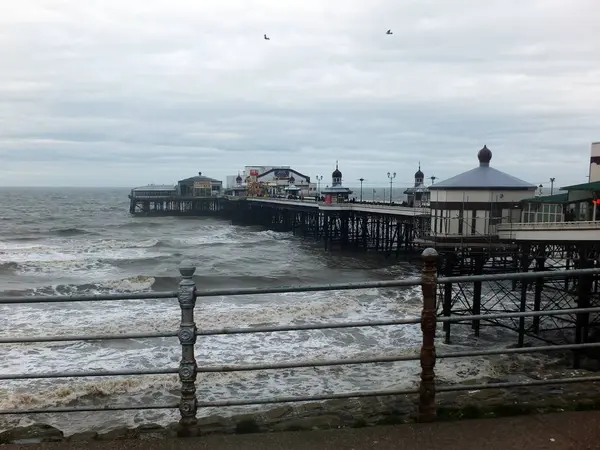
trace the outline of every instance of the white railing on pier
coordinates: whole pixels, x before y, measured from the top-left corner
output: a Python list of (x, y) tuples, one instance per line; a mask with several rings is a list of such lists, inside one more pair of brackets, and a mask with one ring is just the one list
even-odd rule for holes
[(546, 240), (550, 241), (554, 240), (569, 241), (587, 241), (600, 240), (600, 221), (575, 221), (571, 222), (526, 222), (501, 224), (497, 225), (497, 233), (499, 238), (503, 240)]
[(384, 214), (388, 214), (410, 216), (426, 216), (430, 215), (430, 208), (422, 208), (408, 207), (400, 205), (372, 204), (368, 203), (332, 203), (318, 202), (313, 199), (294, 200), (288, 199), (260, 198), (247, 197), (246, 200), (259, 203), (268, 203), (293, 206), (304, 206), (313, 208), (317, 208), (324, 211), (365, 211), (378, 212)]

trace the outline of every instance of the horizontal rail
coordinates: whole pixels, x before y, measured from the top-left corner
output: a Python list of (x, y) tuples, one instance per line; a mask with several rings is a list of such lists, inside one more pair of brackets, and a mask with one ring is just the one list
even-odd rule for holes
[[(232, 288), (196, 291), (196, 297), (234, 296), (241, 295), (252, 295), (276, 293), (289, 293), (364, 289), (406, 287), (422, 285), (421, 277), (414, 277), (405, 279), (369, 282), (311, 285), (285, 286), (262, 288)], [(70, 302), (105, 301), (174, 298), (178, 295), (176, 291), (156, 292), (124, 294), (113, 294), (74, 296), (48, 296), (0, 297), (0, 304), (16, 304)], [(443, 284), (465, 282), (516, 280), (531, 280), (543, 278), (567, 278), (600, 274), (600, 268), (554, 271), (524, 272), (466, 276), (442, 277), (437, 278), (437, 284)]]
[(402, 355), (382, 357), (360, 358), (350, 358), (335, 360), (326, 360), (304, 361), (287, 362), (266, 364), (241, 365), (237, 366), (228, 365), (205, 367), (199, 367), (197, 373), (209, 373), (251, 371), (299, 368), (326, 367), (348, 365), (383, 363), (406, 361), (416, 361), (420, 359), (418, 352), (411, 355)]
[(499, 355), (520, 354), (569, 350), (582, 350), (590, 348), (600, 348), (600, 343), (585, 343), (583, 344), (571, 344), (533, 347), (511, 348), (504, 348), (484, 350), (480, 350), (456, 352), (444, 353), (435, 355), (437, 359), (447, 359), (464, 357), (485, 356)]
[(66, 407), (58, 407), (34, 409), (12, 409), (0, 410), (0, 415), (24, 415), (31, 414), (62, 413), (85, 412), (119, 411), (159, 410), (166, 409), (175, 409), (179, 408), (179, 403), (174, 403), (172, 404), (144, 405), (118, 406), (116, 405), (98, 406)]
[[(415, 352), (414, 354), (359, 358), (349, 358), (333, 360), (321, 360), (239, 365), (228, 365), (201, 367), (197, 369), (197, 373), (220, 373), (249, 371), (272, 370), (299, 368), (326, 367), (397, 362), (416, 361), (420, 359), (420, 354)], [(580, 350), (600, 347), (600, 343), (585, 343), (583, 344), (572, 344), (516, 348), (504, 348), (445, 353), (437, 354), (436, 359), (445, 359), (466, 357), (500, 355), (507, 354), (523, 354), (541, 352), (571, 350)], [(109, 376), (142, 375), (167, 374), (179, 373), (177, 369), (166, 369), (161, 371), (149, 370), (144, 371), (138, 370), (102, 372), (60, 372), (49, 374), (26, 374), (0, 375), (0, 380), (15, 380), (57, 378), (75, 378)]]
[(310, 396), (294, 397), (278, 397), (270, 399), (259, 399), (212, 401), (198, 402), (198, 407), (216, 407), (239, 406), (244, 406), (279, 403), (289, 403), (309, 401), (316, 401), (336, 399), (358, 398), (384, 396), (405, 395), (416, 394), (420, 391), (417, 389), (404, 389), (402, 390), (390, 390), (355, 392), (351, 393), (327, 394)]
[(464, 385), (436, 386), (436, 392), (446, 392), (469, 391), (488, 389), (497, 389), (517, 387), (538, 386), (561, 384), (567, 384), (589, 382), (600, 382), (600, 376), (593, 376), (589, 377), (574, 377), (553, 379), (541, 380), (536, 380), (517, 382), (481, 383), (483, 384)]
[(323, 291), (350, 290), (377, 288), (409, 287), (421, 285), (422, 282), (420, 277), (383, 281), (352, 283), (327, 284), (313, 285), (281, 286), (262, 288), (230, 288), (196, 291), (196, 297), (230, 296), (263, 294), (282, 293), (316, 292)]
[(446, 322), (453, 323), (474, 320), (484, 320), (510, 318), (553, 316), (568, 315), (573, 314), (600, 313), (600, 307), (595, 307), (593, 308), (579, 308), (545, 311), (533, 311), (517, 312), (501, 313), (487, 314), (471, 315), (438, 317), (436, 321), (439, 322)]
[(159, 338), (178, 337), (178, 332), (153, 332), (151, 333), (137, 333), (115, 334), (102, 334), (80, 335), (49, 336), (4, 338), (0, 338), (0, 344), (15, 344), (32, 343), (55, 342), (82, 341), (92, 341), (115, 340), (134, 339)]
[(17, 380), (40, 379), (69, 378), (101, 377), (149, 375), (155, 375), (176, 374), (180, 371), (175, 368), (169, 368), (165, 369), (144, 369), (128, 370), (110, 371), (70, 372), (41, 373), (23, 374), (0, 374), (0, 380)]
[[(374, 327), (419, 324), (422, 320), (418, 317), (393, 320), (367, 321), (336, 323), (293, 325), (266, 327), (229, 328), (201, 330), (197, 331), (197, 336), (205, 336), (285, 332), (317, 330)], [(28, 337), (0, 338), (0, 344), (15, 344), (51, 342), (87, 341), (157, 338), (178, 337), (177, 332), (157, 332), (152, 333), (107, 334), (89, 335), (75, 335)], [(553, 316), (579, 314), (600, 313), (600, 307), (580, 308), (546, 311), (534, 311), (455, 316), (451, 317), (438, 317), (437, 322), (443, 322), (455, 323), (476, 320), (489, 320), (511, 318)]]
[(422, 320), (418, 317), (392, 320), (368, 321), (364, 321), (340, 323), (311, 324), (264, 327), (238, 328), (226, 328), (207, 330), (199, 330), (196, 335), (201, 336), (228, 335), (235, 334), (245, 334), (262, 333), (279, 332), (302, 331), (312, 330), (335, 329), (351, 328), (372, 327), (401, 325), (418, 324)]
[[(270, 399), (256, 399), (213, 401), (198, 402), (198, 407), (206, 408), (211, 407), (246, 406), (266, 404), (304, 402), (337, 399), (374, 397), (381, 396), (409, 395), (419, 393), (419, 389), (405, 389), (403, 390), (389, 390), (358, 392), (295, 397), (278, 397)], [(507, 382), (464, 385), (438, 386), (435, 391), (442, 392), (473, 391), (487, 389), (500, 389), (505, 388), (577, 383), (590, 382), (600, 382), (600, 375), (590, 377), (577, 377), (542, 380), (535, 380), (520, 382)], [(78, 412), (91, 412), (137, 410), (177, 409), (180, 404), (163, 404), (159, 405), (107, 406), (101, 407), (94, 406), (84, 407), (63, 407), (32, 409), (14, 409), (0, 410), (0, 415), (17, 415)]]
[(469, 283), (487, 281), (532, 280), (543, 278), (567, 278), (578, 277), (586, 275), (591, 275), (600, 274), (600, 268), (591, 268), (589, 269), (583, 269), (569, 270), (529, 272), (503, 273), (498, 274), (476, 275), (441, 277), (437, 278), (437, 285), (443, 284), (467, 282)]
[(0, 304), (20, 304), (43, 303), (78, 302), (105, 301), (135, 300), (177, 298), (177, 291), (167, 291), (165, 292), (141, 292), (133, 293), (111, 294), (80, 295), (82, 296), (72, 295), (44, 296), (20, 296), (0, 297)]

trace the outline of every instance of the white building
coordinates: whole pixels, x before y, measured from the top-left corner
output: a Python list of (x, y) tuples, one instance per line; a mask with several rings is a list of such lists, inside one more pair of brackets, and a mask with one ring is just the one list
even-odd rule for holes
[(519, 222), (521, 218), (521, 213), (518, 201), (535, 196), (536, 186), (498, 170), (490, 167), (492, 153), (485, 145), (478, 153), (479, 166), (475, 168), (446, 180), (429, 186), (431, 194), (430, 204), (431, 210), (431, 234), (437, 237), (469, 237), (473, 238), (496, 235), (496, 225), (502, 223)]
[(317, 186), (316, 183), (311, 183), (310, 177), (288, 167), (275, 167), (257, 175), (256, 180), (269, 188), (270, 195), (283, 195), (287, 196), (290, 186), (298, 194), (306, 197), (316, 195)]
[(290, 166), (245, 166), (241, 174), (242, 180), (241, 185), (237, 179), (240, 174), (227, 176), (227, 184), (229, 189), (238, 189), (242, 186), (247, 187), (253, 185), (259, 185), (265, 189), (269, 196), (287, 196), (290, 191), (290, 185), (293, 191), (304, 196), (315, 196), (317, 192), (317, 184), (310, 181), (310, 177), (290, 168)]

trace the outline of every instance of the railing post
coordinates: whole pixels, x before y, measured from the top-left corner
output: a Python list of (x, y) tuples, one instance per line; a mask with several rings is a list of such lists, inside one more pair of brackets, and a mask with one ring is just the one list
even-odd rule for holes
[(419, 394), (419, 409), (418, 418), (420, 422), (430, 422), (435, 420), (436, 416), (435, 393), (435, 380), (434, 369), (436, 361), (435, 343), (434, 342), (436, 329), (437, 313), (436, 308), (437, 270), (437, 262), (438, 254), (436, 250), (432, 248), (426, 248), (422, 254), (423, 264), (422, 275), (422, 281), (423, 307), (421, 317), (422, 345), (420, 354), (421, 374), (421, 378)]
[(194, 309), (196, 300), (195, 293), (196, 287), (192, 277), (196, 269), (190, 261), (182, 261), (179, 270), (182, 278), (179, 283), (178, 298), (181, 310), (181, 321), (178, 336), (182, 349), (182, 357), (179, 367), (179, 376), (181, 383), (181, 392), (179, 408), (181, 414), (179, 436), (193, 436), (197, 434), (196, 425), (197, 401), (195, 384), (197, 373), (197, 364), (194, 352), (194, 347), (196, 340), (196, 325), (194, 321)]

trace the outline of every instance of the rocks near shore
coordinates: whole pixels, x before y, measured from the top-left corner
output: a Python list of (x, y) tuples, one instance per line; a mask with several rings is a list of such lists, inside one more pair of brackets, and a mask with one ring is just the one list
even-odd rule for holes
[[(230, 417), (211, 415), (199, 418), (196, 434), (231, 433), (246, 433), (280, 431), (325, 429), (347, 427), (362, 427), (376, 425), (410, 423), (416, 420), (418, 399), (416, 395), (404, 396), (378, 397), (338, 400), (290, 405), (281, 405), (260, 413), (239, 415)], [(585, 382), (559, 385), (531, 386), (506, 389), (488, 389), (438, 393), (436, 397), (438, 420), (451, 420), (515, 415), (559, 411), (600, 409), (600, 383)], [(105, 433), (87, 432), (65, 437), (61, 431), (49, 425), (37, 424), (0, 433), (0, 444), (15, 443), (21, 444), (43, 442), (139, 439), (150, 440), (169, 438), (179, 436), (179, 425), (175, 423), (165, 427), (154, 424), (145, 424), (133, 429), (121, 428)], [(462, 385), (473, 385), (488, 382), (527, 381), (531, 379), (521, 375), (512, 375), (507, 378), (494, 380), (466, 380)], [(560, 374), (554, 374), (551, 378), (558, 378), (590, 375), (582, 371), (565, 371)]]

